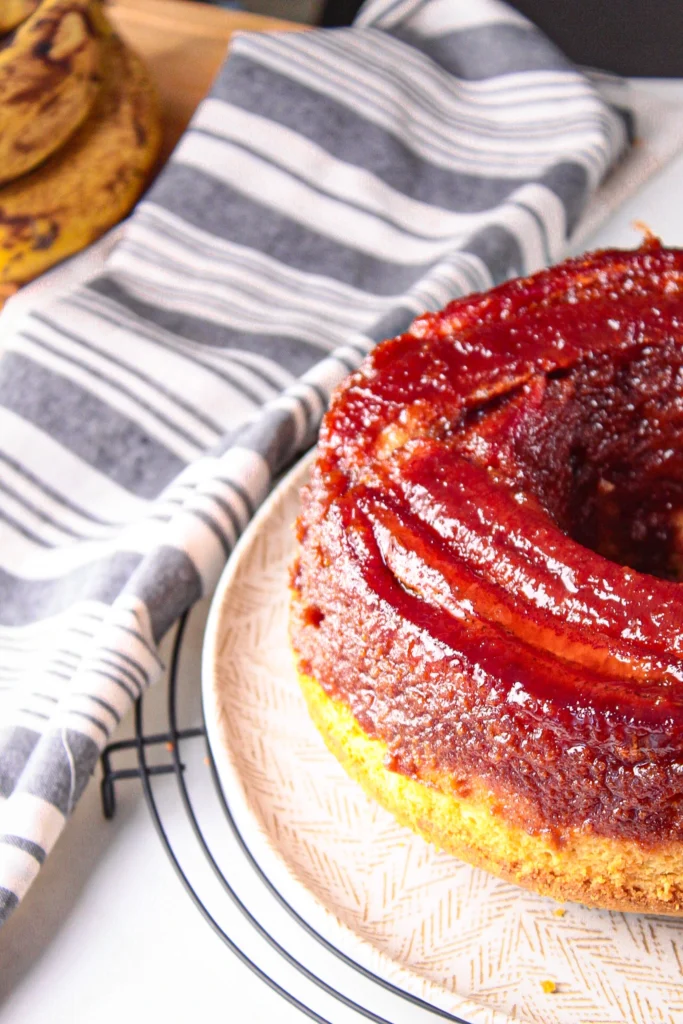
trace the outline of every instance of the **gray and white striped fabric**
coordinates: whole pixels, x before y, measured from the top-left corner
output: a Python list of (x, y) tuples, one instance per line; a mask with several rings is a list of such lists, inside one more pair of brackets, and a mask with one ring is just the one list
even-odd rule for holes
[(625, 121), (532, 25), (495, 0), (368, 0), (352, 29), (236, 37), (227, 63), (169, 164), (129, 223), (103, 275), (24, 322), (4, 343), (0, 384), (0, 919), (8, 916), (30, 886), (92, 774), (99, 752), (132, 702), (161, 672), (158, 643), (183, 610), (212, 590), (238, 535), (268, 491), (274, 475), (312, 442), (331, 391), (378, 340), (404, 329), (417, 313), (557, 259), (591, 194), (627, 145)]

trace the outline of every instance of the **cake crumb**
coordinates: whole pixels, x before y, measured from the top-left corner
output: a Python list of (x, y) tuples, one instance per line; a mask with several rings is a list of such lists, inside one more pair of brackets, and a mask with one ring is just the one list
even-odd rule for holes
[(546, 979), (541, 981), (541, 987), (544, 993), (550, 994), (555, 992), (557, 988), (556, 981)]
[(659, 243), (658, 237), (652, 230), (647, 223), (639, 219), (637, 219), (632, 222), (633, 229), (643, 234), (643, 244)]
[(563, 907), (557, 907), (553, 912), (555, 916), (560, 917), (564, 917), (566, 913), (566, 909)]

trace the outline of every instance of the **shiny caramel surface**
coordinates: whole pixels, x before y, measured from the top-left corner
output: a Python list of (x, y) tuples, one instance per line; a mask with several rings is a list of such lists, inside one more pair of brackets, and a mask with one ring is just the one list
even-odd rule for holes
[(364, 730), (387, 741), (393, 769), (465, 794), (484, 784), (506, 818), (561, 837), (570, 828), (638, 839), (645, 844), (683, 838), (683, 588), (680, 583), (683, 532), (683, 253), (648, 242), (637, 252), (601, 252), (451, 304), (416, 321), (407, 334), (383, 343), (337, 393), (324, 423), (317, 462), (298, 525), (300, 551), (293, 573), (292, 639), (302, 669), (350, 707)]

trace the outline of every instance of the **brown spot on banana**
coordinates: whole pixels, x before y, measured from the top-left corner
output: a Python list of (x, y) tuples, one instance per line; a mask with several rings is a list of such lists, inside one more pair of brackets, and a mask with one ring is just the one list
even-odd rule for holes
[(87, 10), (71, 9), (64, 9), (56, 20), (43, 19), (38, 25), (46, 24), (45, 37), (36, 43), (33, 50), (34, 56), (50, 64), (58, 65), (68, 72), (71, 68), (70, 61), (73, 56), (84, 48), (96, 34), (93, 22), (87, 15)]
[(5, 237), (2, 242), (2, 247), (11, 252), (21, 245), (29, 246), (33, 251), (40, 251), (49, 248), (55, 241), (59, 233), (59, 221), (54, 214), (48, 215), (38, 213), (34, 215), (20, 215), (16, 216), (8, 215), (0, 207), (0, 231), (4, 228)]

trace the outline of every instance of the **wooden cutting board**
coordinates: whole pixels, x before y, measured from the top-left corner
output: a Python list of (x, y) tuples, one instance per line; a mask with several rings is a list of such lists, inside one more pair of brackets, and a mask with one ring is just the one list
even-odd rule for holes
[(108, 14), (121, 35), (146, 62), (159, 94), (164, 125), (164, 138), (161, 155), (162, 164), (172, 150), (199, 102), (206, 94), (225, 56), (229, 39), (235, 31), (300, 30), (301, 25), (257, 15), (229, 11), (212, 5), (184, 0), (109, 0), (107, 6)]

